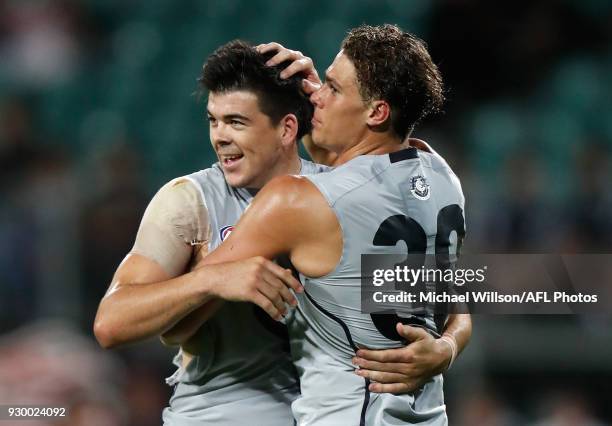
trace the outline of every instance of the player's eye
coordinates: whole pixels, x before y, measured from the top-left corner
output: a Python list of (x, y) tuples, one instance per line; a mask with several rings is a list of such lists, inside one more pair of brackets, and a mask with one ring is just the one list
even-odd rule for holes
[(327, 79), (324, 83), (324, 87), (325, 86), (329, 87), (330, 91), (333, 93), (331, 94), (335, 94), (339, 93), (339, 92), (336, 86), (329, 81)]
[(208, 121), (211, 125), (215, 125), (217, 121), (215, 118), (209, 115), (208, 117), (207, 115), (207, 119)]
[(230, 125), (235, 128), (240, 128), (244, 126), (244, 123), (236, 119), (232, 119), (231, 121), (230, 119)]

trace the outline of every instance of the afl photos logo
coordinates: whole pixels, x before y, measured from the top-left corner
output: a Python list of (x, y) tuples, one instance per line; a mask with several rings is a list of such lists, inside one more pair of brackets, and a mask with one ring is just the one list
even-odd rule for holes
[(417, 199), (421, 200), (425, 200), (429, 199), (430, 195), (430, 188), (424, 176), (419, 175), (411, 178), (411, 192)]
[(229, 236), (234, 229), (234, 226), (232, 225), (228, 225), (230, 226), (225, 226), (219, 230), (219, 232), (220, 240), (223, 241)]

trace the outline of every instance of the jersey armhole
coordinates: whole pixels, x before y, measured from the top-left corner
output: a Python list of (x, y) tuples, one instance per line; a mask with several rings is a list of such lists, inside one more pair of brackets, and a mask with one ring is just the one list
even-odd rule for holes
[(332, 211), (338, 222), (340, 228), (342, 241), (342, 250), (340, 258), (332, 270), (326, 274), (319, 277), (311, 277), (301, 274), (307, 280), (322, 280), (337, 273), (340, 268), (344, 263), (346, 256), (345, 231), (341, 217), (341, 212), (336, 209), (335, 202), (331, 200), (329, 193), (314, 180), (309, 176), (304, 176), (307, 180), (313, 184), (326, 201), (329, 207)]

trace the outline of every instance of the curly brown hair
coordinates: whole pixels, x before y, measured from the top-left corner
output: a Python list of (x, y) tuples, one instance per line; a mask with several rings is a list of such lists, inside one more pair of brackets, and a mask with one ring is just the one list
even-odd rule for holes
[(439, 111), (444, 101), (442, 77), (437, 67), (433, 62), (423, 41), (412, 34), (403, 31), (395, 25), (386, 24), (381, 26), (362, 25), (349, 31), (342, 43), (342, 49), (355, 66), (360, 94), (365, 102), (380, 99), (388, 102), (391, 107), (391, 126), (395, 133), (402, 139), (410, 135), (417, 123), (429, 114)]

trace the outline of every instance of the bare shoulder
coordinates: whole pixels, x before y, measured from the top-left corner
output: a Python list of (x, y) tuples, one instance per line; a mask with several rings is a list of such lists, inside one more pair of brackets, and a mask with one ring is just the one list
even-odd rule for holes
[(321, 192), (308, 178), (301, 176), (288, 175), (275, 178), (267, 184), (257, 197), (262, 196), (258, 207), (261, 212), (262, 208), (275, 213), (271, 214), (278, 222), (277, 226), (282, 228), (286, 231), (299, 235), (302, 240), (307, 239), (322, 232), (334, 232), (339, 226), (334, 212)]
[(268, 205), (268, 200), (263, 200), (263, 204), (278, 212), (269, 222), (273, 222), (276, 234), (289, 241), (286, 252), (290, 255), (291, 262), (301, 272), (308, 276), (315, 277), (324, 275), (330, 272), (339, 261), (342, 251), (342, 237), (340, 225), (335, 214), (326, 199), (316, 186), (308, 178), (301, 176), (282, 176), (271, 181), (266, 188), (276, 200)]
[(265, 186), (257, 197), (264, 198), (268, 201), (294, 210), (303, 208), (310, 209), (313, 207), (312, 203), (325, 202), (325, 200), (320, 192), (312, 182), (307, 178), (303, 176), (293, 175), (286, 175), (274, 178)]

